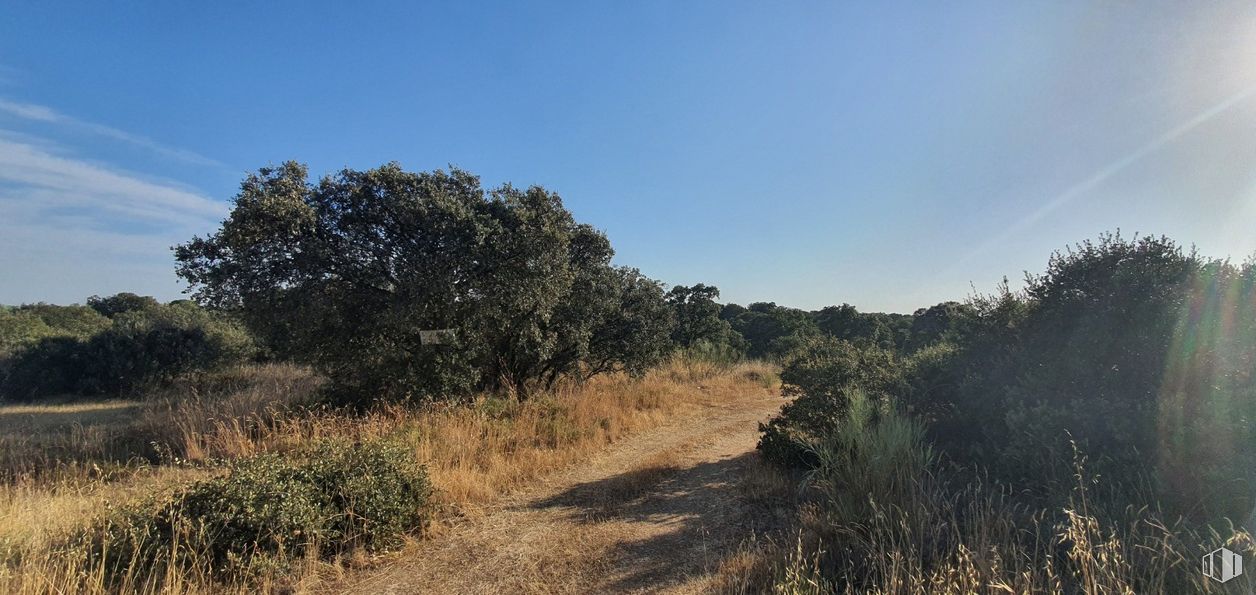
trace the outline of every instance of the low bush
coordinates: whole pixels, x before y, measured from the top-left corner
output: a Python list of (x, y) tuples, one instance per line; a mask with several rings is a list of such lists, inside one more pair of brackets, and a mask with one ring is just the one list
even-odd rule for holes
[(131, 573), (151, 574), (156, 561), (169, 561), (178, 572), (197, 570), (225, 581), (267, 571), (284, 571), (292, 562), (309, 557), (325, 558), (357, 548), (376, 551), (399, 546), (407, 534), (422, 530), (429, 516), (429, 501), (432, 491), (426, 472), (404, 448), (382, 442), (355, 444), (328, 440), (294, 455), (264, 454), (232, 463), (225, 475), (197, 483), (162, 503), (119, 511), (88, 531), (72, 547), (79, 547), (86, 539), (95, 562), (101, 565), (107, 577), (119, 578)]
[(780, 375), (784, 395), (797, 397), (782, 407), (781, 413), (759, 427), (763, 434), (757, 448), (771, 461), (788, 466), (812, 467), (817, 462), (808, 445), (831, 433), (846, 416), (855, 395), (883, 404), (891, 393), (896, 392), (904, 386), (902, 372), (893, 353), (876, 347), (858, 347), (851, 343), (830, 337), (811, 337), (790, 355)]

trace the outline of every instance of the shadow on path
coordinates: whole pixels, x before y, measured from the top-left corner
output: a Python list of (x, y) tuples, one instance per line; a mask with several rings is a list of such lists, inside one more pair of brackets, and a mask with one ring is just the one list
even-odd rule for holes
[(667, 583), (706, 570), (711, 570), (754, 529), (752, 510), (741, 495), (740, 480), (757, 452), (749, 452), (687, 467), (665, 466), (639, 469), (596, 481), (581, 483), (551, 497), (531, 504), (534, 509), (567, 509), (572, 522), (585, 523), (628, 522), (648, 525), (647, 536), (623, 541), (614, 545), (608, 553), (619, 572), (598, 588), (605, 590), (633, 590)]

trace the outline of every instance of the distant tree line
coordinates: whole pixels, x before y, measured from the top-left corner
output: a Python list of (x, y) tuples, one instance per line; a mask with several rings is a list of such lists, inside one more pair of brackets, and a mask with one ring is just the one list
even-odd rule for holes
[(187, 299), (163, 304), (150, 297), (121, 293), (110, 297), (90, 297), (87, 305), (58, 306), (43, 303), (0, 308), (0, 395), (9, 400), (28, 400), (41, 397), (77, 394), (110, 396), (134, 393), (186, 373), (207, 370), (247, 360), (258, 352), (255, 342), (242, 325), (228, 315), (204, 309)]
[[(178, 275), (188, 283), (193, 299), (162, 304), (150, 297), (127, 294), (91, 298), (86, 306), (22, 305), (0, 311), (0, 395), (12, 401), (56, 394), (116, 394), (134, 392), (180, 375), (253, 360), (283, 360), (311, 364), (330, 379), (331, 392), (344, 401), (457, 399), (483, 390), (506, 390), (521, 397), (553, 387), (561, 378), (582, 379), (611, 371), (639, 375), (675, 352), (725, 362), (747, 357), (781, 359), (813, 338), (827, 337), (904, 352), (944, 339), (969, 313), (960, 304), (944, 304), (915, 315), (860, 313), (847, 304), (809, 312), (768, 303), (722, 304), (718, 288), (703, 284), (667, 287), (634, 269), (612, 265), (611, 244), (602, 232), (576, 221), (557, 195), (539, 186), (483, 188), (476, 176), (461, 170), (411, 173), (392, 163), (366, 171), (347, 170), (313, 181), (302, 164), (288, 163), (259, 171), (243, 180), (230, 214), (216, 232), (175, 247)], [(426, 331), (445, 331), (437, 344)]]

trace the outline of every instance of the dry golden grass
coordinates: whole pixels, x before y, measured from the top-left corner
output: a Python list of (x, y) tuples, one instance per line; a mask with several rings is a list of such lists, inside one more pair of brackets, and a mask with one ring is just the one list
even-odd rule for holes
[(789, 531), (796, 523), (799, 478), (755, 456), (750, 462), (737, 487), (745, 501), (756, 508), (763, 527), (747, 537), (736, 550), (719, 561), (713, 573), (709, 591), (723, 595), (746, 595), (771, 591), (777, 570), (788, 550), (782, 545)]
[[(178, 386), (140, 402), (0, 408), (0, 437), (6, 450), (3, 470), (9, 479), (0, 489), (0, 593), (108, 592), (102, 571), (81, 559), (85, 552), (52, 552), (68, 535), (96, 521), (112, 507), (126, 506), (176, 489), (217, 472), (220, 461), (266, 452), (284, 452), (323, 437), (391, 438), (411, 447), (437, 489), (441, 519), (476, 513), (484, 504), (541, 476), (582, 459), (629, 434), (657, 426), (666, 420), (775, 383), (774, 368), (753, 362), (731, 366), (676, 360), (639, 379), (601, 377), (523, 402), (484, 395), (469, 406), (383, 407), (361, 414), (305, 407), (321, 382), (308, 371), (288, 366), (258, 367)], [(199, 592), (304, 591), (323, 578), (335, 578), (347, 567), (371, 562), (352, 554), (336, 565), (309, 559), (292, 576), (262, 576), (259, 583), (224, 584), (210, 580), (204, 567), (188, 573), (160, 563), (152, 575), (127, 577), (117, 591), (194, 593)], [(550, 575), (543, 560), (538, 562), (536, 578)]]

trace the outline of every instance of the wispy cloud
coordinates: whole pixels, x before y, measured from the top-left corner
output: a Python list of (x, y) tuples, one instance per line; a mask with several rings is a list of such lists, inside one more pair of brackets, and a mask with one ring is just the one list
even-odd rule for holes
[(71, 155), (48, 142), (0, 133), (0, 246), (0, 267), (6, 282), (0, 285), (0, 303), (44, 300), (65, 302), (82, 300), (88, 294), (126, 290), (150, 292), (169, 299), (177, 291), (169, 246), (211, 230), (228, 211), (228, 205), (173, 182), (149, 179), (133, 173)]
[(165, 157), (197, 165), (227, 168), (223, 163), (191, 151), (170, 147), (143, 136), (137, 135), (108, 126), (81, 120), (61, 113), (47, 106), (20, 102), (0, 98), (0, 111), (15, 117), (30, 121), (61, 125), (130, 144), (148, 150)]
[(159, 221), (176, 222), (200, 221), (219, 217), (225, 213), (225, 206), (221, 203), (174, 185), (145, 181), (133, 175), (81, 160), (51, 154), (46, 149), (0, 136), (0, 183), (14, 184), (26, 187), (30, 196), (46, 200), (51, 196), (86, 207)]

